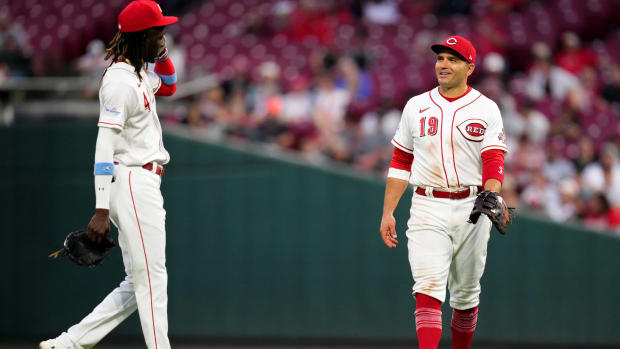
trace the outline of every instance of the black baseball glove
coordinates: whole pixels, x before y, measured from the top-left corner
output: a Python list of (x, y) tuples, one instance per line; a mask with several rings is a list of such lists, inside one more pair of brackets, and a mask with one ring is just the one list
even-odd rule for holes
[(64, 242), (64, 247), (48, 256), (51, 258), (56, 258), (60, 256), (68, 256), (72, 261), (78, 265), (92, 267), (99, 265), (110, 253), (117, 244), (112, 238), (107, 235), (105, 237), (100, 243), (94, 242), (87, 237), (86, 230), (80, 230), (69, 233)]
[(471, 223), (476, 224), (481, 214), (487, 215), (490, 219), (493, 225), (500, 233), (504, 235), (507, 233), (508, 227), (514, 218), (514, 208), (507, 207), (504, 201), (498, 193), (486, 190), (479, 193), (474, 204), (474, 208), (470, 214), (468, 222)]

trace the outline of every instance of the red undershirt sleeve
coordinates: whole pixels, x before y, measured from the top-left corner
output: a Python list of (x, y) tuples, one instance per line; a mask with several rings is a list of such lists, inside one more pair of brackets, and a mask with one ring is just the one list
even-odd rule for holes
[(493, 178), (498, 180), (503, 184), (504, 174), (504, 151), (497, 149), (492, 149), (484, 151), (481, 155), (482, 163), (482, 185), (484, 185), (488, 179)]
[(174, 66), (171, 59), (168, 57), (163, 61), (159, 61), (155, 63), (155, 73), (161, 78), (162, 84), (155, 94), (158, 96), (170, 96), (174, 94), (176, 90), (176, 85), (177, 77)]
[(408, 153), (394, 146), (393, 156), (389, 167), (408, 171), (411, 172), (411, 166), (413, 162), (413, 154)]

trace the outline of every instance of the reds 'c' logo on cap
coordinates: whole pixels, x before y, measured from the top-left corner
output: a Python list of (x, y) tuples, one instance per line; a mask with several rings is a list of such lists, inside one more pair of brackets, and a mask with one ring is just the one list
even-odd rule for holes
[(457, 39), (453, 37), (446, 39), (446, 44), (451, 45), (456, 45), (457, 43)]
[(486, 129), (488, 125), (484, 120), (478, 119), (467, 119), (457, 126), (457, 128), (462, 135), (467, 139), (474, 142), (480, 142), (483, 140)]

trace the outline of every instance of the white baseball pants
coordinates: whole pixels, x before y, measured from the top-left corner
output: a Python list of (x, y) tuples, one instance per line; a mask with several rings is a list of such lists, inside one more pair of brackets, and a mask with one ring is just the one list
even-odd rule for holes
[(161, 177), (140, 167), (126, 167), (118, 164), (115, 168), (115, 181), (112, 185), (110, 203), (110, 218), (119, 231), (119, 243), (122, 253), (126, 276), (125, 280), (115, 289), (88, 315), (80, 322), (61, 334), (56, 340), (67, 348), (91, 348), (138, 308), (142, 330), (148, 349), (169, 349), (167, 309), (167, 273), (165, 263), (165, 211), (163, 207), (163, 199), (160, 191)]
[(487, 253), (487, 244), (490, 236), (491, 222), (488, 217), (483, 214), (475, 225), (467, 222), (475, 200), (475, 195), (462, 199), (456, 200), (424, 196), (414, 193), (407, 232), (409, 260), (414, 281), (413, 294), (422, 293), (444, 302), (447, 284), (450, 294), (450, 306), (455, 309), (463, 310), (472, 308), (478, 305), (481, 290), (480, 281), (484, 271)]

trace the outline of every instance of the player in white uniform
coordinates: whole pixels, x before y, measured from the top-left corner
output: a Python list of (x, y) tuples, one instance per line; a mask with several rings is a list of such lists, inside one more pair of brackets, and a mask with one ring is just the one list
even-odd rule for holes
[[(169, 155), (163, 146), (161, 126), (156, 111), (155, 95), (172, 95), (176, 88), (176, 77), (173, 64), (167, 56), (163, 32), (165, 26), (176, 22), (178, 18), (164, 16), (157, 3), (149, 0), (138, 0), (129, 4), (119, 15), (119, 31), (108, 47), (108, 58), (113, 57), (113, 62), (101, 79), (99, 127), (94, 164), (96, 200), (95, 213), (88, 226), (88, 236), (94, 240), (101, 240), (110, 230), (110, 219), (118, 229), (126, 277), (89, 315), (56, 338), (39, 343), (40, 349), (91, 348), (137, 309), (147, 347), (151, 349), (169, 349), (167, 310), (167, 274), (165, 262), (165, 213), (160, 188), (163, 165), (169, 162)], [(155, 73), (145, 70), (146, 62), (155, 62)]]
[(380, 233), (385, 244), (391, 248), (398, 244), (393, 211), (410, 182), (414, 187), (407, 233), (409, 258), (414, 281), (413, 292), (416, 302), (415, 319), (420, 349), (436, 349), (440, 338), (442, 329), (441, 306), (445, 299), (446, 285), (450, 292), (450, 305), (453, 309), (451, 326), (454, 349), (465, 349), (470, 347), (477, 320), (481, 278), (485, 266), (491, 222), (484, 214), (475, 225), (467, 222), (478, 192), (484, 189), (499, 192), (503, 178), (503, 154), (508, 151), (505, 141), (500, 111), (495, 103), (467, 85), (467, 79), (475, 67), (476, 51), (469, 41), (459, 36), (449, 36), (443, 43), (433, 45), (432, 49), (437, 55), (435, 70), (439, 86), (432, 90), (411, 98), (404, 108), (399, 126), (393, 139), (394, 153), (388, 174)]

